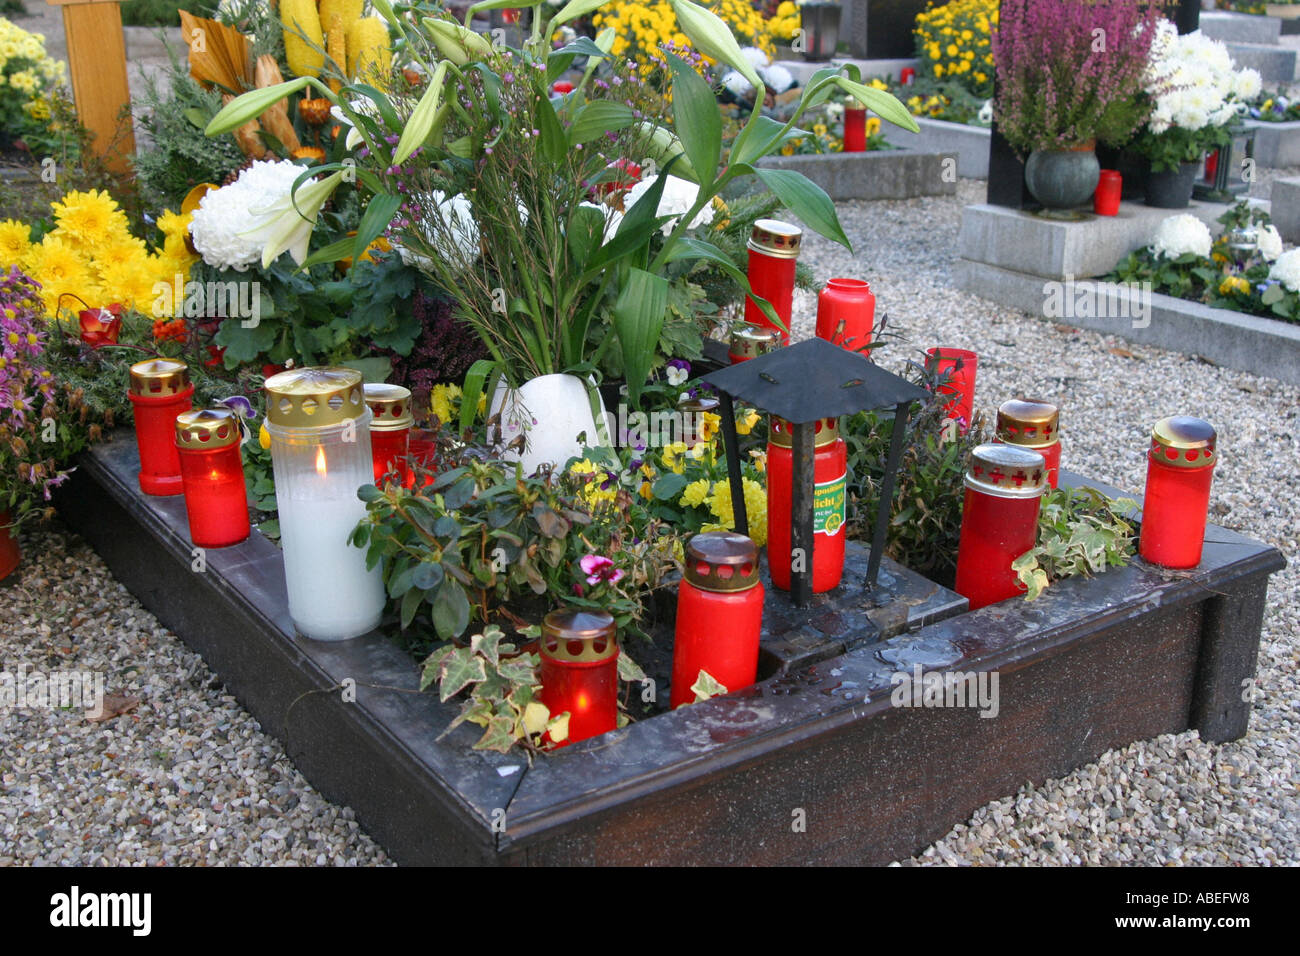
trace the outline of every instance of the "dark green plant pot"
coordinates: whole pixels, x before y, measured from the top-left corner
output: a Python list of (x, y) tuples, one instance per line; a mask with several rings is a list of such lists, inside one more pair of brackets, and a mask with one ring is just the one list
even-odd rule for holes
[(1048, 210), (1069, 210), (1090, 201), (1099, 180), (1100, 166), (1095, 151), (1091, 147), (1086, 149), (1066, 150), (1036, 150), (1031, 153), (1025, 167), (1025, 181), (1031, 195)]
[(1145, 203), (1149, 206), (1160, 208), (1186, 208), (1190, 203), (1197, 173), (1201, 167), (1200, 162), (1182, 163), (1176, 171), (1159, 171), (1151, 170), (1147, 175)]

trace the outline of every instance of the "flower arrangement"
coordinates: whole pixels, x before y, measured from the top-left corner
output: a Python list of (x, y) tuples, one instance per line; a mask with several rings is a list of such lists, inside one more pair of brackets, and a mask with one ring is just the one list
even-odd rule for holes
[(1001, 131), (1019, 152), (1075, 149), (1099, 141), (1109, 143), (1126, 141), (1144, 120), (1150, 105), (1143, 96), (1149, 52), (1161, 21), (1158, 6), (1133, 0), (1115, 0), (1106, 4), (1081, 3), (1076, 0), (1029, 0), (1005, 6), (992, 42), (997, 78), (997, 96), (994, 110)]
[(54, 510), (48, 506), (54, 489), (64, 482), (71, 470), (65, 466), (75, 453), (101, 435), (102, 423), (91, 420), (82, 392), (63, 386), (45, 364), (45, 348), (49, 333), (40, 285), (14, 265), (0, 279), (0, 512), (7, 512), (13, 526), (34, 515), (51, 516)]
[(938, 6), (931, 5), (917, 15), (913, 32), (917, 47), (917, 56), (920, 63), (918, 77), (950, 81), (964, 88), (973, 96), (985, 99), (993, 95), (994, 63), (990, 39), (992, 29), (998, 25), (999, 7), (997, 0), (953, 0)]
[(1300, 120), (1300, 99), (1294, 99), (1285, 95), (1282, 90), (1270, 95), (1262, 94), (1256, 98), (1254, 104), (1249, 106), (1247, 114), (1250, 118), (1265, 122), (1286, 122)]
[(1154, 291), (1216, 307), (1294, 322), (1300, 321), (1300, 249), (1285, 250), (1282, 240), (1267, 213), (1241, 202), (1217, 219), (1225, 231), (1213, 240), (1208, 227), (1190, 214), (1171, 216), (1161, 223), (1151, 245), (1126, 256), (1105, 279), (1127, 284), (1149, 283)]
[[(641, 77), (648, 77), (663, 69), (659, 53), (664, 45), (680, 50), (692, 49), (690, 39), (681, 28), (671, 3), (666, 0), (612, 0), (599, 7), (592, 17), (592, 24), (597, 30), (612, 29), (614, 37), (611, 56), (632, 59)], [(775, 51), (770, 25), (748, 0), (711, 0), (703, 5), (725, 22), (741, 45), (755, 47), (771, 58)], [(702, 50), (709, 65), (716, 62)], [(799, 23), (795, 13), (795, 27)]]
[(51, 99), (66, 81), (66, 67), (63, 62), (54, 60), (46, 53), (44, 36), (23, 30), (7, 19), (0, 17), (0, 146), (5, 145), (5, 140), (21, 140), (45, 129), (52, 119)]
[(157, 295), (157, 282), (172, 287), (180, 275), (182, 284), (196, 258), (185, 246), (189, 217), (166, 210), (155, 223), (164, 240), (160, 248), (132, 235), (128, 218), (116, 200), (102, 190), (71, 191), (50, 206), (55, 226), (35, 240), (33, 227), (15, 220), (0, 221), (0, 259), (22, 266), (39, 284), (44, 309), (52, 316), (69, 323), (78, 307), (116, 305), (152, 316)]
[(1228, 143), (1231, 128), (1260, 92), (1260, 75), (1252, 69), (1235, 70), (1227, 46), (1198, 32), (1180, 36), (1168, 21), (1161, 21), (1150, 48), (1150, 62), (1143, 83), (1153, 107), (1145, 127), (1135, 141), (1133, 147), (1150, 159), (1154, 171), (1176, 170), (1180, 164), (1199, 161), (1207, 153)]

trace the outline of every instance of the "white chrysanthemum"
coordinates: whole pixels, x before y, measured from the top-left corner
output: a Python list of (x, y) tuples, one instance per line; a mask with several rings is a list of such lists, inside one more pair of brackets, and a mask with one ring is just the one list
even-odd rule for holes
[(1209, 257), (1212, 244), (1212, 239), (1208, 226), (1195, 216), (1188, 214), (1181, 214), (1165, 218), (1158, 227), (1150, 249), (1157, 257), (1173, 259), (1189, 252), (1201, 257)]
[(741, 49), (741, 53), (749, 63), (753, 66), (755, 70), (760, 70), (768, 65), (771, 61), (767, 54), (762, 50), (756, 47), (750, 46)]
[(759, 74), (764, 83), (777, 94), (783, 93), (795, 85), (795, 80), (790, 70), (779, 64), (774, 64), (759, 70)]
[(1269, 277), (1278, 280), (1289, 290), (1293, 292), (1300, 291), (1300, 249), (1292, 249), (1281, 254), (1270, 268)]
[[(674, 176), (669, 175), (657, 209), (657, 216), (673, 216), (661, 227), (665, 237), (669, 236), (679, 220), (695, 203), (698, 197), (698, 187), (694, 184)], [(630, 209), (657, 182), (658, 176), (649, 176), (639, 182), (630, 189), (625, 200), (625, 208)], [(706, 204), (689, 224), (690, 229), (713, 222), (713, 204)]]
[(1237, 72), (1234, 76), (1233, 92), (1239, 100), (1252, 100), (1258, 96), (1262, 87), (1262, 81), (1260, 73), (1254, 69), (1247, 68)]
[(753, 86), (744, 76), (737, 71), (730, 71), (722, 77), (722, 85), (735, 96), (742, 99), (746, 99), (753, 93)]
[(1283, 253), (1283, 241), (1276, 227), (1270, 224), (1258, 230), (1258, 250), (1265, 260), (1272, 262), (1278, 259)]
[(304, 171), (303, 167), (288, 161), (256, 161), (241, 173), (234, 183), (205, 193), (191, 219), (190, 232), (195, 247), (206, 263), (216, 268), (243, 271), (261, 259), (265, 242), (258, 228), (263, 224), (256, 211), (269, 209), (289, 194), (294, 182)]

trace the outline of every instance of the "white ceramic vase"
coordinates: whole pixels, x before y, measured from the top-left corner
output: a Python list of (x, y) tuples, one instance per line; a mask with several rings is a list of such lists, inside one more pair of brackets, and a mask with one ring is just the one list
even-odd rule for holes
[(608, 419), (597, 389), (577, 376), (566, 374), (549, 374), (530, 380), (516, 390), (501, 382), (497, 386), (490, 407), (490, 415), (500, 415), (503, 444), (509, 446), (522, 434), (526, 440), (522, 453), (510, 447), (502, 456), (504, 460), (522, 462), (525, 473), (533, 473), (545, 463), (560, 467), (570, 458), (582, 453), (583, 442), (578, 438), (584, 434), (588, 447), (609, 443), (598, 430), (591, 403), (596, 402), (603, 428)]

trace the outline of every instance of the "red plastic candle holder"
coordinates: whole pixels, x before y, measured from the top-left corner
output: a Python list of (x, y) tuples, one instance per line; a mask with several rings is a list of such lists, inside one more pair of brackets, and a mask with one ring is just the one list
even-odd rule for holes
[(200, 548), (218, 548), (230, 546), (246, 539), (250, 533), (248, 505), (240, 445), (241, 431), (238, 420), (231, 411), (224, 409), (205, 409), (181, 413), (175, 421), (175, 439), (183, 481), (186, 508), (192, 543)]
[(929, 369), (941, 376), (946, 377), (947, 382), (939, 387), (940, 393), (955, 396), (944, 408), (948, 417), (959, 421), (963, 433), (972, 421), (978, 357), (975, 352), (963, 349), (934, 347), (927, 350)]
[(1049, 486), (1054, 489), (1058, 486), (1061, 450), (1060, 446), (1059, 409), (1055, 404), (1039, 399), (1018, 398), (1004, 403), (998, 410), (996, 430), (996, 441), (1028, 448), (1041, 454), (1044, 458)]
[(760, 219), (755, 222), (748, 243), (748, 278), (752, 292), (768, 301), (785, 327), (781, 328), (773, 323), (759, 306), (752, 295), (746, 298), (745, 321), (751, 324), (776, 330), (780, 335), (782, 344), (788, 344), (797, 258), (800, 250), (802, 230), (791, 224), (771, 219)]
[(695, 535), (687, 543), (684, 576), (678, 594), (671, 688), (671, 708), (693, 703), (696, 696), (691, 689), (703, 670), (731, 692), (751, 685), (756, 682), (764, 596), (760, 579), (757, 547), (749, 537), (729, 532), (708, 532)]
[(1122, 188), (1122, 176), (1118, 171), (1102, 169), (1097, 187), (1094, 194), (1094, 211), (1097, 215), (1114, 216), (1118, 214), (1121, 200)]
[(911, 67), (903, 67), (900, 72), (900, 85), (909, 85), (914, 81), (916, 70)]
[[(839, 434), (836, 418), (826, 418), (815, 423), (814, 446), (814, 536), (812, 562), (812, 592), (819, 593), (829, 591), (840, 584), (844, 567), (847, 464), (847, 447)], [(789, 591), (792, 569), (792, 545), (793, 461), (791, 425), (780, 417), (770, 416), (767, 451), (768, 563), (773, 587)]]
[(1170, 568), (1181, 569), (1196, 567), (1201, 560), (1214, 467), (1218, 460), (1216, 431), (1208, 422), (1193, 417), (1177, 416), (1161, 420), (1154, 426), (1148, 456), (1148, 468), (1138, 552), (1148, 562)]
[(973, 448), (965, 482), (965, 495), (956, 573), (955, 591), (969, 599), (971, 611), (1024, 593), (1011, 563), (1036, 544), (1040, 498), (1046, 487), (1046, 469), (1043, 456), (1035, 451), (1014, 445), (990, 443)]
[(870, 344), (874, 322), (875, 297), (866, 281), (853, 278), (831, 278), (819, 294), (816, 331), (818, 337), (854, 352), (862, 351)]
[(771, 351), (781, 345), (781, 334), (776, 329), (743, 323), (731, 331), (729, 338), (729, 350), (728, 354), (731, 364), (749, 360)]
[(542, 700), (553, 717), (569, 712), (568, 737), (555, 745), (562, 746), (608, 732), (617, 726), (618, 675), (617, 666), (619, 651), (616, 622), (608, 612), (565, 609), (552, 612), (545, 617), (539, 647), (541, 663)]
[(409, 441), (413, 418), (411, 411), (411, 392), (403, 386), (379, 383), (366, 383), (364, 387), (364, 398), (372, 413), (370, 433), (375, 485), (381, 488), (390, 480), (406, 485), (411, 474), (409, 462)]
[(415, 488), (416, 476), (414, 466), (418, 465), (427, 471), (420, 482), (421, 487), (431, 484), (437, 476), (432, 471), (437, 460), (438, 448), (435, 433), (426, 430), (414, 428), (410, 430), (408, 442), (408, 456), (404, 484), (405, 488)]
[(183, 493), (183, 483), (175, 439), (175, 423), (178, 415), (191, 409), (194, 388), (189, 380), (187, 364), (179, 360), (158, 358), (144, 361), (132, 365), (129, 372), (129, 397), (133, 407), (136, 435), (140, 461), (139, 482), (142, 491), (148, 495), (167, 496)]
[(867, 110), (864, 108), (846, 107), (844, 111), (844, 126), (843, 153), (857, 153), (866, 151), (866, 128)]

